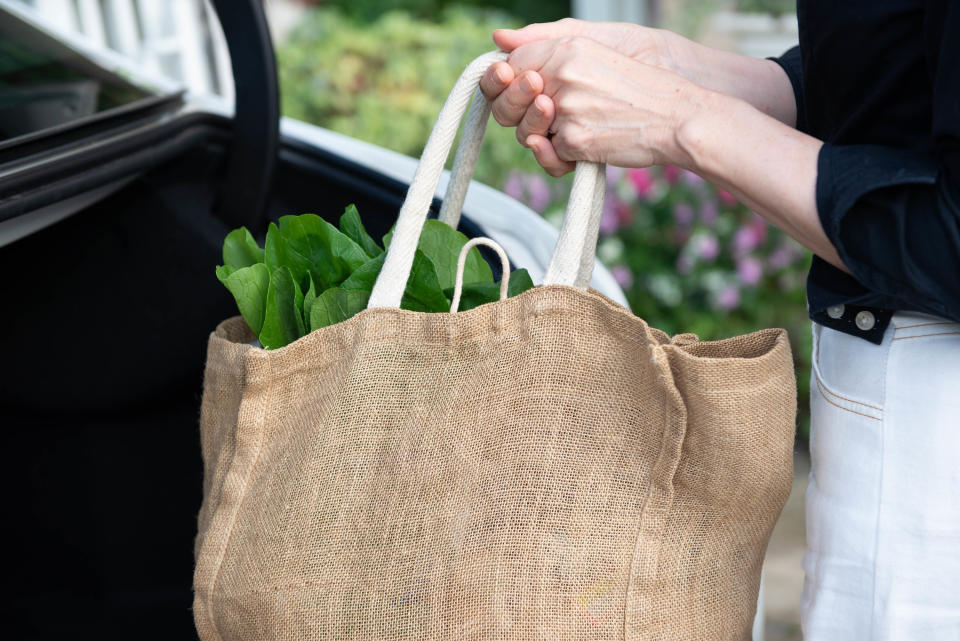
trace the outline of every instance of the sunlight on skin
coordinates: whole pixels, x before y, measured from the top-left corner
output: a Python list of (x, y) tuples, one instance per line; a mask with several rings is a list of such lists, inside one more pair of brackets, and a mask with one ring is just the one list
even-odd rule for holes
[(517, 136), (549, 174), (557, 177), (573, 170), (576, 161), (589, 160), (627, 167), (673, 164), (695, 172), (733, 194), (752, 209), (829, 263), (848, 272), (823, 230), (817, 213), (815, 195), (818, 154), (823, 142), (795, 130), (796, 104), (788, 76), (776, 63), (704, 47), (672, 33), (625, 23), (591, 23), (569, 20), (493, 32), (496, 45), (511, 54), (508, 62), (493, 65), (481, 81), (481, 89), (493, 103), (493, 115), (499, 124), (517, 128)]

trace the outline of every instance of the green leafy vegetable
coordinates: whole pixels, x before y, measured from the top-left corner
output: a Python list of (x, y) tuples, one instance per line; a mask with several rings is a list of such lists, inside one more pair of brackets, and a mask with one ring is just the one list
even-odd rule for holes
[[(500, 290), (500, 284), (491, 282), (467, 283), (463, 287), (458, 311), (465, 311), (481, 305), (499, 300)], [(513, 297), (533, 287), (533, 283), (526, 269), (517, 269), (511, 273), (508, 285), (508, 297)], [(454, 293), (454, 286), (444, 290), (445, 295), (452, 300)]]
[(269, 269), (262, 262), (246, 267), (235, 269), (227, 265), (217, 267), (216, 275), (232, 294), (242, 315), (254, 333), (259, 335), (262, 328), (270, 279)]
[[(425, 221), (421, 234), (418, 247), (435, 265), (439, 281), (442, 288), (452, 287), (455, 283), (459, 253), (468, 240), (465, 235), (440, 221), (433, 219)], [(492, 282), (493, 278), (491, 269), (476, 248), (472, 248), (467, 255), (464, 272), (464, 283), (483, 282)]]
[(383, 253), (383, 251), (369, 235), (366, 231), (363, 225), (356, 207), (353, 205), (349, 205), (341, 217), (339, 223), (340, 231), (362, 247), (369, 257), (373, 258)]
[(225, 239), (222, 250), (224, 266), (238, 269), (264, 262), (264, 250), (260, 248), (248, 230), (244, 226), (230, 232)]
[[(232, 294), (242, 315), (265, 349), (277, 349), (297, 340), (308, 332), (347, 320), (367, 307), (372, 290), (387, 255), (366, 232), (356, 208), (350, 205), (341, 216), (339, 229), (316, 215), (286, 216), (269, 225), (263, 250), (246, 228), (235, 229), (225, 239), (223, 249), (224, 264), (217, 267), (216, 276)], [(449, 312), (459, 253), (468, 238), (435, 219), (425, 223), (401, 303), (401, 308), (419, 312), (440, 313)], [(466, 259), (461, 311), (499, 299), (499, 285), (493, 282), (492, 272), (477, 250), (472, 248)], [(512, 296), (534, 286), (525, 270), (516, 270), (511, 276), (509, 291)], [(384, 238), (384, 246), (389, 247), (392, 230)]]
[(365, 309), (369, 300), (370, 292), (358, 290), (347, 290), (340, 288), (333, 288), (325, 291), (316, 299), (312, 307), (310, 327), (311, 331), (344, 321)]
[(265, 349), (274, 349), (289, 344), (305, 334), (302, 313), (303, 297), (288, 268), (283, 265), (274, 269), (271, 274), (266, 300), (266, 306), (263, 325), (258, 338)]

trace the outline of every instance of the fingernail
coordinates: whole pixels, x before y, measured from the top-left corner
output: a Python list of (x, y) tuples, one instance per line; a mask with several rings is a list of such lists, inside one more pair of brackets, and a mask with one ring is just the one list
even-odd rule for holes
[(502, 83), (507, 83), (509, 79), (505, 67), (498, 67), (495, 73), (498, 80)]
[(525, 92), (533, 92), (533, 86), (529, 79), (528, 75), (524, 75), (521, 79), (520, 84), (521, 89)]

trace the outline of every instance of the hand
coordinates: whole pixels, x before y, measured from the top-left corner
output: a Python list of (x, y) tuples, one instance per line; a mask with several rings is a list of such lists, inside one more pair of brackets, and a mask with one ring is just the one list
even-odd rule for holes
[[(493, 32), (494, 41), (504, 52), (511, 52), (522, 45), (544, 40), (575, 36), (590, 38), (640, 62), (679, 72), (681, 60), (692, 60), (692, 42), (670, 32), (628, 23), (604, 22), (588, 22), (568, 18), (553, 23), (533, 24), (518, 30), (498, 29)], [(543, 79), (533, 70), (517, 75), (508, 63), (496, 63), (488, 70), (480, 85), (486, 97), (493, 102), (493, 115), (502, 126), (517, 126), (517, 139), (524, 145), (531, 134), (546, 136), (555, 116), (554, 106), (547, 96), (540, 97), (543, 89)]]
[[(519, 47), (511, 55), (508, 63), (516, 78), (526, 78), (534, 71), (542, 84), (533, 88), (539, 95), (520, 120), (527, 123), (525, 142), (533, 151), (538, 161), (551, 175), (558, 176), (573, 170), (575, 161), (586, 160), (640, 168), (654, 164), (685, 164), (682, 150), (676, 143), (676, 133), (688, 114), (697, 109), (707, 92), (679, 76), (663, 69), (639, 62), (591, 39), (580, 37), (536, 41)], [(556, 134), (548, 137), (542, 126), (547, 120), (552, 123), (550, 130)]]

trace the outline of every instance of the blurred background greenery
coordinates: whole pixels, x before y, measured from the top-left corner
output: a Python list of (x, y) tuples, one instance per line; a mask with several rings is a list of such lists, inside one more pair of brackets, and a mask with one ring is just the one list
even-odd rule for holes
[[(732, 197), (693, 174), (673, 167), (629, 170), (611, 167), (598, 257), (614, 272), (636, 314), (669, 333), (694, 332), (704, 339), (717, 339), (775, 325), (789, 329), (797, 363), (800, 413), (798, 432), (804, 442), (808, 434), (809, 331), (803, 286), (810, 255), (780, 231), (767, 225)], [(283, 114), (417, 157), (421, 152), (442, 103), (463, 67), (476, 56), (493, 48), (492, 29), (553, 20), (570, 14), (570, 2), (551, 0), (331, 0), (311, 3), (277, 45)], [(541, 171), (529, 152), (517, 143), (514, 132), (491, 123), (475, 176), (480, 181), (501, 189), (558, 224), (569, 188), (569, 179), (552, 179)], [(709, 31), (716, 11), (745, 12), (770, 20), (793, 10), (793, 0), (681, 0), (657, 5), (654, 16), (662, 26), (727, 47), (732, 41)]]

